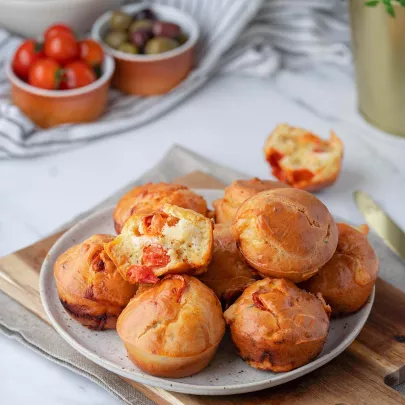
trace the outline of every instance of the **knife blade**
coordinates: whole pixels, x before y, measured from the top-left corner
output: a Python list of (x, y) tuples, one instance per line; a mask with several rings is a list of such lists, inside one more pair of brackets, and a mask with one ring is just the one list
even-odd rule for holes
[(405, 260), (405, 233), (383, 209), (374, 201), (370, 195), (362, 191), (355, 191), (353, 194), (357, 206), (363, 215), (367, 223), (383, 240), (388, 247)]

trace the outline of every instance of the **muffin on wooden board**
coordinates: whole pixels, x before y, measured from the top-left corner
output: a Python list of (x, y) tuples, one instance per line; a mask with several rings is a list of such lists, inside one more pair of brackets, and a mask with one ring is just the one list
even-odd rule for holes
[(214, 292), (196, 278), (185, 275), (168, 275), (152, 287), (136, 295), (122, 313), (118, 320), (117, 331), (127, 350), (129, 358), (142, 370), (155, 376), (177, 378), (188, 376), (197, 373), (206, 367), (214, 356), (218, 346), (225, 332), (225, 324), (220, 303)]
[(233, 221), (240, 206), (250, 197), (262, 191), (269, 190), (276, 188), (282, 188), (289, 187), (288, 185), (277, 181), (263, 180), (255, 177), (249, 180), (236, 180), (229, 186), (225, 188), (224, 197), (220, 199), (215, 200), (213, 204), (215, 211), (215, 215), (216, 223), (228, 224), (230, 225)]
[(212, 259), (205, 273), (198, 277), (202, 282), (212, 289), (221, 301), (225, 309), (234, 302), (247, 286), (258, 280), (258, 277), (254, 274), (237, 247), (236, 243), (227, 225), (221, 224), (215, 224), (213, 233), (214, 243)]
[(118, 316), (136, 292), (137, 288), (123, 279), (114, 264), (104, 251), (104, 244), (112, 241), (115, 237), (108, 235), (98, 234), (92, 236), (80, 244), (74, 246), (59, 256), (54, 266), (54, 275), (60, 301), (68, 313), (79, 322), (92, 329), (102, 330), (115, 328)]
[(264, 148), (265, 157), (271, 167), (273, 175), (281, 181), (291, 185), (296, 188), (312, 191), (319, 190), (334, 183), (338, 177), (340, 173), (343, 156), (343, 143), (332, 130), (329, 140), (325, 140), (307, 130), (285, 124), (282, 124), (277, 126), (267, 139)]
[(254, 368), (276, 372), (284, 372), (292, 370), (310, 362), (319, 355), (327, 338), (329, 327), (330, 308), (319, 294), (319, 297), (300, 289), (290, 281), (285, 279), (273, 279), (267, 278), (256, 282), (248, 287), (235, 303), (225, 311), (224, 316), (227, 324), (229, 325), (232, 339), (241, 358)]
[(289, 279), (294, 282), (301, 282), (313, 276), (332, 256), (336, 249), (338, 238), (338, 232), (334, 219), (324, 204), (313, 195), (305, 191), (292, 188), (284, 188), (261, 192), (248, 199), (239, 209), (231, 228), (234, 238), (247, 262), (264, 277), (268, 276)]
[(211, 259), (213, 247), (213, 221), (194, 211), (169, 204), (165, 204), (161, 210), (152, 214), (134, 214), (127, 220), (121, 233), (112, 241), (105, 245), (105, 250), (117, 267), (123, 278), (131, 283), (158, 283), (158, 277), (171, 273), (181, 274), (179, 273), (200, 274), (204, 272)]
[(209, 215), (206, 202), (203, 197), (195, 193), (187, 187), (182, 185), (165, 183), (161, 183), (148, 183), (134, 188), (125, 194), (116, 205), (113, 215), (114, 223), (117, 233), (121, 232), (124, 225), (128, 218), (135, 213), (152, 213), (162, 208), (164, 204), (168, 203), (174, 205), (193, 210), (205, 216)]
[(313, 293), (321, 293), (327, 303), (331, 306), (333, 315), (345, 314), (357, 311), (365, 304), (372, 291), (378, 275), (379, 266), (377, 257), (367, 238), (368, 228), (365, 224), (358, 229), (344, 223), (338, 223), (339, 238), (337, 248), (333, 256), (319, 271), (314, 277), (301, 284), (302, 288)]

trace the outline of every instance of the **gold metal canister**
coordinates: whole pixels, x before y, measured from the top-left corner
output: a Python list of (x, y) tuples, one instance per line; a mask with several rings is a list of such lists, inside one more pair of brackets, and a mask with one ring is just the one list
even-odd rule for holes
[(359, 109), (365, 119), (374, 125), (388, 132), (405, 137), (405, 8), (394, 2), (395, 18), (388, 14), (382, 4), (375, 7), (367, 7), (364, 0), (350, 0), (350, 14), (352, 37), (352, 44), (355, 62)]

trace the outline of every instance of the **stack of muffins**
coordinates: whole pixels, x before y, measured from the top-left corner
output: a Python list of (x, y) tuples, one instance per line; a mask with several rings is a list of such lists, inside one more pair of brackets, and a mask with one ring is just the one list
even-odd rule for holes
[(364, 305), (373, 288), (378, 272), (378, 260), (367, 239), (367, 227), (356, 228), (342, 223), (337, 224), (324, 204), (307, 191), (291, 188), (282, 183), (256, 179), (236, 181), (225, 189), (225, 197), (214, 202), (215, 213), (210, 212), (203, 198), (185, 186), (162, 183), (140, 185), (125, 195), (116, 206), (113, 217), (118, 236), (96, 235), (71, 248), (59, 257), (54, 266), (55, 279), (61, 303), (71, 316), (89, 328), (99, 330), (116, 328), (131, 360), (143, 371), (160, 377), (182, 377), (194, 374), (206, 367), (215, 354), (228, 324), (232, 340), (240, 357), (254, 368), (276, 372), (288, 371), (306, 364), (319, 355), (327, 338), (331, 316), (340, 316), (356, 311)]

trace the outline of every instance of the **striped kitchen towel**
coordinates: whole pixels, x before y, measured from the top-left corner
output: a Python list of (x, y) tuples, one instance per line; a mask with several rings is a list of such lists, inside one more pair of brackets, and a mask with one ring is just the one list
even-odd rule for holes
[(97, 122), (77, 125), (65, 125), (46, 130), (39, 129), (10, 102), (9, 86), (4, 67), (21, 40), (0, 29), (0, 158), (23, 158), (52, 153), (83, 144), (95, 139), (130, 131), (155, 119), (167, 112), (203, 85), (210, 78), (216, 74), (241, 74), (265, 78), (270, 76), (281, 67), (296, 69), (312, 63), (326, 62), (346, 65), (350, 64), (350, 57), (346, 2), (340, 0), (152, 0), (149, 3), (169, 4), (190, 13), (199, 22), (201, 35), (198, 46), (196, 67), (186, 80), (166, 95), (150, 97), (127, 96), (111, 90), (107, 112)]

